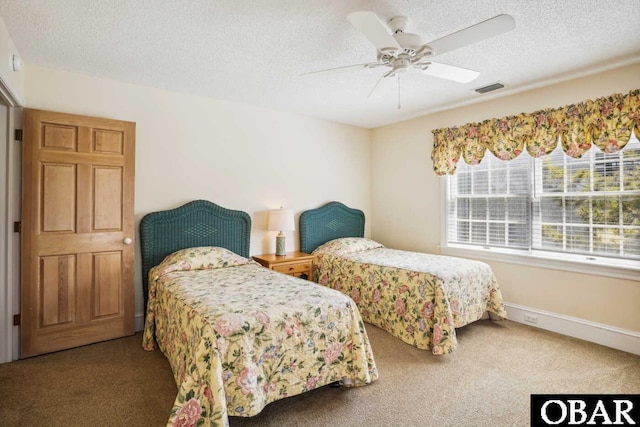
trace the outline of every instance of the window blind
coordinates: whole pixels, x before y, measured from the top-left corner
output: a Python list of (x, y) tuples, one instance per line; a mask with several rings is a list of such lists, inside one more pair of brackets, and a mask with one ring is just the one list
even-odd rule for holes
[(609, 257), (634, 260), (640, 259), (640, 142), (633, 137), (624, 149), (613, 154), (606, 154), (594, 146), (579, 159), (568, 157), (559, 145), (551, 155), (534, 159), (524, 153), (512, 161), (502, 161), (488, 153), (478, 165), (472, 166), (460, 162), (456, 175), (447, 176), (447, 243), (487, 247), (506, 248), (523, 251), (537, 251)]

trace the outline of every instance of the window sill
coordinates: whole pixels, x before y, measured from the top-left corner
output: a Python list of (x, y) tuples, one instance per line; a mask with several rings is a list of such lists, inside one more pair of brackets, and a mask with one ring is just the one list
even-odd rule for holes
[(485, 261), (496, 261), (542, 268), (552, 269), (576, 272), (585, 274), (609, 277), (636, 281), (640, 281), (640, 262), (635, 265), (611, 265), (612, 260), (605, 259), (587, 260), (582, 261), (574, 259), (558, 259), (558, 254), (554, 254), (553, 257), (537, 254), (522, 254), (507, 250), (492, 248), (494, 249), (475, 248), (464, 246), (451, 245), (440, 247), (440, 251), (444, 255), (472, 258)]

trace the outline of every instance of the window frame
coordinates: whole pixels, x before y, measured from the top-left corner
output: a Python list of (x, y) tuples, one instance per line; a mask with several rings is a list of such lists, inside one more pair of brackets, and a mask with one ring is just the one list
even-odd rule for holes
[[(640, 281), (640, 262), (589, 254), (569, 254), (565, 253), (531, 249), (531, 244), (529, 249), (509, 249), (509, 248), (461, 244), (448, 242), (449, 224), (448, 212), (449, 190), (449, 179), (446, 175), (440, 181), (441, 196), (441, 219), (442, 223), (440, 241), (440, 252), (445, 255), (458, 256), (489, 261), (496, 261), (527, 266), (575, 272), (586, 274), (630, 280)], [(534, 238), (532, 229), (530, 239)], [(529, 156), (523, 152), (522, 156)]]

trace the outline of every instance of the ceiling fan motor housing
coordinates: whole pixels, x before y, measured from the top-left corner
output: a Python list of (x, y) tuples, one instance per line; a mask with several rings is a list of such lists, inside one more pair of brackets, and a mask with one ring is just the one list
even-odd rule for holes
[(420, 36), (416, 34), (399, 32), (393, 35), (393, 36), (401, 47), (403, 48), (404, 52), (410, 55), (415, 55), (418, 50), (422, 47), (422, 40)]
[(403, 50), (402, 52), (397, 52), (397, 54), (404, 53), (408, 54), (412, 56), (421, 48), (423, 44), (422, 39), (419, 35), (405, 32), (409, 21), (407, 17), (403, 16), (397, 16), (387, 21), (387, 25), (391, 30), (393, 36)]
[(404, 32), (406, 29), (408, 25), (408, 18), (405, 16), (397, 16), (392, 18), (387, 21), (387, 24), (390, 29), (392, 33)]

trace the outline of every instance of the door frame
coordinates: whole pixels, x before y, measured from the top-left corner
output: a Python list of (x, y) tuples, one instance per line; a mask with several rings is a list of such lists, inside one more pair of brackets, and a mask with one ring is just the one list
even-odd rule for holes
[(0, 77), (0, 103), (8, 108), (5, 116), (0, 119), (6, 123), (6, 131), (0, 138), (0, 143), (6, 146), (5, 172), (5, 185), (0, 186), (0, 199), (5, 207), (0, 216), (0, 225), (4, 231), (5, 238), (2, 243), (4, 251), (2, 255), (3, 261), (0, 265), (0, 363), (10, 362), (19, 358), (19, 326), (13, 326), (13, 315), (19, 313), (20, 277), (20, 234), (14, 232), (13, 223), (20, 220), (21, 200), (21, 143), (14, 140), (14, 132), (21, 127), (21, 109), (22, 105), (5, 83)]

